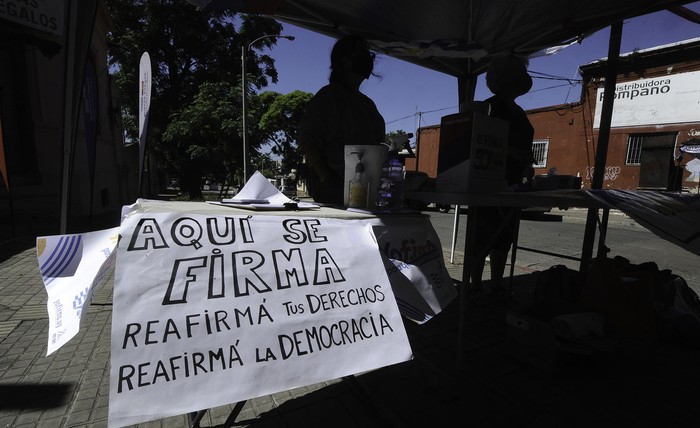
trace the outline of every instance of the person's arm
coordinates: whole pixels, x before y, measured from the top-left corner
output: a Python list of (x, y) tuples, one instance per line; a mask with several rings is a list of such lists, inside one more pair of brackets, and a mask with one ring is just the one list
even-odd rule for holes
[(306, 155), (306, 160), (309, 165), (316, 173), (321, 183), (329, 181), (334, 173), (329, 167), (321, 150), (315, 144), (303, 144), (301, 139), (299, 140), (300, 146)]
[(317, 174), (321, 182), (327, 181), (339, 173), (331, 170), (327, 162), (323, 149), (327, 145), (330, 138), (331, 128), (335, 125), (335, 120), (331, 114), (334, 110), (326, 93), (322, 89), (309, 103), (306, 110), (299, 127), (298, 142), (299, 148), (305, 153), (307, 163)]

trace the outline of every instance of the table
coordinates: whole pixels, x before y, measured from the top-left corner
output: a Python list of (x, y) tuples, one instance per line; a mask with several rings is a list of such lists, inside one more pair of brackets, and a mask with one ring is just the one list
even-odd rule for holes
[[(406, 192), (405, 197), (420, 200), (453, 205), (457, 206), (455, 216), (459, 215), (459, 206), (467, 206), (467, 229), (464, 246), (464, 261), (462, 275), (462, 286), (460, 292), (460, 318), (458, 352), (458, 357), (461, 362), (466, 346), (466, 341), (464, 336), (467, 306), (469, 295), (466, 291), (470, 283), (472, 266), (475, 251), (474, 244), (476, 216), (474, 206), (496, 206), (517, 208), (536, 207), (554, 207), (563, 209), (572, 207), (589, 208), (589, 215), (586, 228), (588, 232), (589, 225), (597, 216), (597, 209), (603, 208), (603, 217), (599, 223), (600, 227), (599, 252), (603, 250), (609, 206), (591, 197), (586, 191), (577, 189), (564, 189), (551, 191), (509, 192), (490, 194), (447, 193), (441, 192)], [(586, 247), (590, 243), (584, 238), (581, 263), (583, 269), (591, 258)], [(517, 246), (517, 228), (511, 255), (511, 270), (510, 274), (512, 278)], [(455, 219), (455, 229), (452, 233), (456, 233), (457, 221)]]
[[(406, 197), (426, 201), (433, 201), (437, 203), (456, 205), (455, 216), (455, 224), (453, 232), (453, 241), (456, 235), (460, 206), (467, 206), (468, 212), (468, 226), (470, 218), (474, 217), (473, 212), (469, 207), (480, 206), (497, 206), (517, 208), (538, 207), (556, 208), (565, 209), (574, 207), (579, 208), (604, 209), (604, 216), (601, 220), (602, 234), (607, 224), (607, 213), (610, 206), (592, 198), (587, 191), (576, 189), (564, 189), (552, 191), (508, 192), (489, 194), (479, 194), (432, 192), (417, 191), (413, 192), (407, 192)], [(469, 226), (466, 230), (469, 239)], [(465, 254), (468, 249), (465, 245)], [(465, 268), (469, 267), (465, 263)]]
[[(700, 195), (653, 191), (567, 189), (561, 190), (512, 193), (478, 194), (428, 192), (407, 192), (406, 197), (419, 200), (468, 206), (467, 233), (465, 240), (465, 259), (462, 276), (463, 285), (460, 295), (460, 316), (458, 357), (461, 364), (465, 351), (464, 326), (468, 295), (464, 290), (465, 284), (469, 284), (473, 254), (474, 230), (475, 219), (473, 206), (500, 206), (522, 208), (529, 206), (567, 208), (575, 207), (588, 208), (588, 214), (584, 239), (582, 246), (581, 271), (587, 268), (591, 260), (596, 224), (600, 229), (598, 256), (604, 255), (608, 214), (610, 209), (618, 209), (658, 236), (676, 244), (695, 254), (700, 255)], [(511, 260), (511, 277), (517, 245), (516, 238)], [(598, 218), (598, 209), (603, 209), (603, 218)]]

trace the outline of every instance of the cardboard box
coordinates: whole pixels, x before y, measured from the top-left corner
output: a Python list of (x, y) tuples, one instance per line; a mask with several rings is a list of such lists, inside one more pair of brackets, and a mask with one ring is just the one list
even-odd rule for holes
[(507, 121), (489, 116), (477, 110), (471, 110), (466, 112), (445, 116), (441, 119), (440, 144), (436, 183), (436, 191), (440, 192), (473, 193), (494, 193), (504, 191), (506, 187), (505, 172), (509, 126)]

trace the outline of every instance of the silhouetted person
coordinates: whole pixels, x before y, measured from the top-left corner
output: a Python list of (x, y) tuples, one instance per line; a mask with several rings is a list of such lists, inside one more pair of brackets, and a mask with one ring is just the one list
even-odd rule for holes
[[(505, 177), (509, 191), (520, 191), (529, 189), (534, 173), (532, 147), (534, 130), (522, 108), (515, 103), (516, 98), (528, 92), (532, 85), (532, 81), (527, 71), (527, 61), (518, 57), (508, 54), (495, 57), (487, 70), (486, 79), (487, 86), (494, 95), (485, 101), (490, 104), (490, 116), (500, 118), (509, 122), (508, 143)], [(491, 277), (491, 291), (506, 296), (502, 281), (509, 251), (514, 240), (514, 235), (519, 219), (519, 208), (475, 206), (476, 222), (476, 238), (472, 274), (472, 284), (477, 289), (481, 289), (482, 276), (487, 255), (490, 259)]]
[(374, 64), (374, 55), (369, 49), (365, 40), (358, 36), (345, 36), (336, 42), (331, 53), (331, 72), (328, 84), (319, 90), (310, 101), (300, 124), (298, 139), (299, 146), (305, 154), (308, 167), (305, 175), (309, 192), (316, 202), (330, 204), (342, 204), (344, 193), (344, 145), (369, 145), (383, 143), (385, 136), (385, 123), (374, 102), (359, 90), (361, 83), (372, 75)]

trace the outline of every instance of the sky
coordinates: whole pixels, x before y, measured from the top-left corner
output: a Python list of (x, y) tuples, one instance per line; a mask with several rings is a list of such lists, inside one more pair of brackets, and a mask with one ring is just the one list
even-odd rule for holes
[[(361, 91), (373, 99), (385, 120), (387, 132), (399, 130), (415, 134), (418, 127), (439, 124), (442, 116), (457, 112), (457, 78), (384, 55), (378, 53), (374, 71), (381, 77), (371, 77), (362, 84)], [(530, 59), (529, 70), (533, 78), (533, 86), (529, 93), (519, 97), (516, 101), (524, 110), (579, 101), (581, 86), (577, 83), (579, 66), (606, 57), (608, 49), (609, 27), (585, 39), (579, 44), (572, 45), (551, 56)], [(279, 77), (278, 83), (261, 89), (275, 91), (284, 94), (296, 90), (315, 93), (328, 82), (330, 55), (335, 39), (284, 23), (282, 34), (296, 37), (293, 41), (279, 39), (276, 45), (266, 53), (274, 58)], [(700, 37), (700, 24), (695, 24), (667, 11), (662, 11), (623, 22), (620, 54)], [(491, 96), (483, 81), (482, 75), (477, 86), (475, 100), (482, 100)], [(539, 73), (560, 77), (564, 80), (539, 79)], [(685, 6), (700, 14), (700, 1)]]

